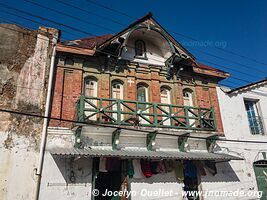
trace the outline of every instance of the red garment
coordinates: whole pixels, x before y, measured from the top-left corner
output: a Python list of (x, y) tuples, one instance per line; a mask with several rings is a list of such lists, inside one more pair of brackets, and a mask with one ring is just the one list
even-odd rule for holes
[(148, 161), (142, 160), (141, 161), (141, 168), (143, 173), (146, 178), (147, 176), (147, 178), (152, 176), (153, 175), (150, 167), (150, 163)]

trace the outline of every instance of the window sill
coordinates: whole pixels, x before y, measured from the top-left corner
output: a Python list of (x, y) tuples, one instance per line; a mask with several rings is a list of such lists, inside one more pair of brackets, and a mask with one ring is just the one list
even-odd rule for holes
[(146, 57), (138, 56), (134, 56), (134, 58), (144, 60), (148, 60), (148, 58)]

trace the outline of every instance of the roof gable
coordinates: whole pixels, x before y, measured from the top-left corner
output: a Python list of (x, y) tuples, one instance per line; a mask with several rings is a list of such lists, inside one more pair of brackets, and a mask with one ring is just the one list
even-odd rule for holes
[[(159, 33), (162, 40), (166, 41), (172, 49), (170, 57), (167, 57), (165, 64), (173, 61), (176, 55), (180, 58), (177, 60), (181, 60), (181, 64), (190, 65), (193, 69), (194, 73), (202, 74), (204, 75), (216, 77), (220, 80), (229, 77), (229, 74), (225, 72), (209, 66), (198, 63), (193, 55), (178, 42), (152, 17), (152, 13), (148, 13), (148, 14), (137, 20), (124, 29), (118, 33), (114, 35), (110, 34), (79, 39), (77, 40), (72, 40), (63, 42), (57, 45), (57, 50), (59, 51), (78, 54), (87, 55), (94, 55), (97, 53), (102, 53), (120, 58), (121, 54), (122, 48), (130, 35), (135, 31), (140, 30), (148, 30), (152, 29)], [(160, 48), (164, 48), (161, 44)], [(168, 63), (171, 65), (173, 63)]]
[(177, 49), (182, 50), (180, 51), (188, 57), (189, 57), (193, 60), (195, 60), (194, 56), (185, 48), (168, 33), (152, 16), (152, 14), (150, 11), (148, 14), (137, 20), (124, 29), (120, 32), (115, 35), (109, 39), (108, 39), (102, 43), (97, 46), (97, 49), (102, 49), (106, 46), (112, 42), (116, 40), (120, 37), (124, 36), (132, 30), (136, 28), (138, 28), (138, 26), (147, 26), (148, 29), (153, 27), (154, 28), (156, 29), (173, 44)]

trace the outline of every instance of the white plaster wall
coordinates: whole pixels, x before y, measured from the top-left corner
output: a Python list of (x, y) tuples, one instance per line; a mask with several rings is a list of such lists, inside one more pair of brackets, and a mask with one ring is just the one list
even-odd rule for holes
[(0, 194), (0, 200), (24, 200), (33, 199), (35, 188), (35, 169), (39, 154), (31, 146), (31, 140), (23, 136), (11, 135), (12, 141), (11, 148), (7, 149), (4, 145), (5, 141), (8, 137), (8, 133), (4, 132), (0, 132)]
[[(248, 174), (251, 170), (247, 168), (247, 161), (245, 160), (243, 161), (234, 161), (218, 163), (216, 165), (217, 170), (217, 174), (214, 176), (208, 173), (207, 174), (206, 176), (202, 176), (201, 179), (201, 185), (203, 193), (204, 194), (207, 192), (212, 192), (225, 191), (230, 193), (231, 192), (241, 191), (247, 194), (248, 192), (258, 190), (253, 186), (255, 185), (255, 181), (253, 176), (247, 176), (247, 172)], [(226, 197), (224, 196), (208, 195), (203, 199), (225, 199)], [(234, 196), (232, 197), (228, 196), (227, 199), (252, 199), (256, 196), (253, 196), (253, 198), (250, 196), (243, 197), (239, 195), (240, 196)]]
[[(134, 36), (130, 38), (127, 42), (126, 48), (127, 50), (124, 49), (122, 52), (121, 57), (124, 59), (136, 62), (152, 65), (157, 65), (164, 66), (165, 64), (166, 59), (172, 55), (169, 45), (166, 40), (164, 40), (159, 34), (153, 33), (151, 33), (147, 32), (149, 33), (144, 33), (145, 35)], [(142, 39), (145, 43), (146, 49), (146, 53), (147, 59), (141, 59), (135, 58), (135, 41), (139, 39)]]
[[(12, 117), (8, 114), (1, 113), (1, 117), (0, 129), (3, 130), (0, 134), (0, 200), (25, 200), (34, 199), (34, 195), (36, 186), (36, 180), (35, 171), (39, 157), (38, 142), (40, 131), (40, 125), (43, 121), (35, 121), (31, 123), (27, 123), (31, 120), (22, 118), (21, 122)], [(35, 110), (35, 107), (41, 109), (44, 101), (43, 89), (45, 81), (45, 75), (46, 67), (49, 62), (48, 50), (50, 41), (48, 37), (41, 34), (38, 34), (36, 43), (33, 55), (25, 62), (16, 81), (17, 88), (14, 106), (20, 106), (20, 102), (31, 105)], [(19, 108), (23, 110), (24, 108)]]
[[(267, 135), (266, 131), (267, 123), (267, 86), (262, 87), (249, 91), (243, 92), (239, 94), (235, 95), (229, 95), (225, 93), (218, 87), (217, 90), (222, 116), (223, 123), (225, 135), (228, 138), (234, 139), (259, 140), (267, 140)], [(244, 98), (249, 98), (259, 100), (260, 110), (261, 108), (263, 121), (265, 128), (265, 135), (252, 135), (249, 130), (249, 125), (245, 108), (244, 102)], [(259, 91), (265, 92), (265, 94), (260, 92)]]
[[(267, 141), (267, 137), (266, 130), (264, 135), (252, 135), (250, 132), (249, 125), (245, 108), (244, 102), (244, 98), (258, 99), (261, 108), (263, 121), (266, 128), (267, 110), (267, 95), (263, 95), (258, 93), (259, 90), (263, 91), (267, 91), (266, 87), (261, 87), (253, 90), (244, 92), (234, 95), (229, 95), (225, 93), (219, 88), (217, 90), (219, 101), (223, 124), (225, 136), (226, 139), (243, 140)], [(229, 162), (231, 167), (235, 172), (239, 180), (233, 183), (229, 183), (226, 181), (215, 183), (203, 183), (203, 188), (212, 189), (221, 186), (222, 189), (229, 190), (252, 191), (257, 191), (257, 185), (255, 176), (253, 168), (253, 162), (257, 160), (262, 159), (261, 151), (267, 152), (267, 144), (245, 143), (223, 142), (219, 140), (218, 144), (222, 149), (226, 149), (228, 153), (238, 155), (244, 158), (244, 161), (233, 161)], [(251, 199), (251, 197), (239, 197), (238, 199)], [(218, 175), (223, 174), (221, 171)]]
[[(47, 150), (45, 158), (44, 168), (40, 194), (41, 194), (40, 199), (67, 199), (71, 200), (82, 199), (91, 200), (92, 174), (91, 170), (92, 168), (92, 160), (89, 158), (80, 159), (74, 162), (75, 173), (79, 179), (84, 181), (77, 181), (77, 183), (68, 183), (68, 176), (70, 173), (70, 168), (69, 161), (63, 158), (56, 159), (49, 153), (49, 149), (60, 147), (68, 148), (72, 147), (74, 143), (73, 132), (69, 130), (54, 129), (50, 128), (49, 131), (47, 146)], [(155, 175), (149, 178), (139, 179), (132, 179), (130, 185), (131, 191), (136, 192), (131, 196), (132, 200), (145, 200), (160, 199), (177, 200), (182, 199), (182, 183), (177, 182), (174, 171), (168, 173)], [(93, 135), (93, 129), (91, 126), (91, 138)], [(141, 139), (145, 141), (145, 138), (138, 138), (138, 143)], [(153, 192), (160, 192), (160, 194), (150, 194)], [(103, 132), (100, 136), (108, 134)], [(105, 131), (110, 133), (110, 130), (105, 129)], [(108, 143), (108, 140), (102, 144)], [(150, 193), (146, 195), (146, 191)]]
[[(92, 160), (88, 158), (82, 158), (73, 161), (73, 164), (71, 164), (71, 159), (67, 158), (58, 157), (54, 157), (48, 152), (46, 152), (43, 172), (41, 185), (40, 196), (40, 200), (54, 199), (75, 200), (79, 199), (80, 200), (91, 200), (92, 174)], [(73, 170), (75, 178), (75, 182), (70, 182), (71, 170)]]

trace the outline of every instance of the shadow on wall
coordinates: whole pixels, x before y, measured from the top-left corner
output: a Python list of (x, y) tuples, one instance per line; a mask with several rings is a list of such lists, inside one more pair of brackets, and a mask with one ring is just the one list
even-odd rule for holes
[(201, 176), (201, 182), (240, 182), (239, 178), (238, 177), (233, 169), (229, 163), (230, 162), (220, 162), (222, 163), (217, 163), (216, 166), (217, 170), (217, 174), (215, 175), (214, 176), (208, 173), (207, 174), (206, 176)]
[(91, 183), (92, 179), (92, 160), (89, 158), (72, 158), (74, 157), (68, 158), (54, 155), (52, 156), (62, 176), (65, 180), (67, 184), (84, 183)]

